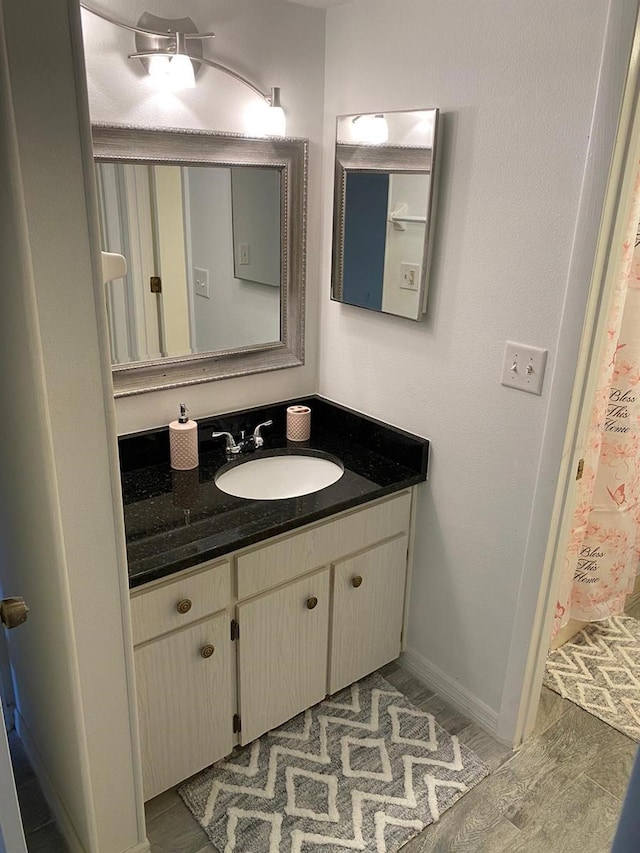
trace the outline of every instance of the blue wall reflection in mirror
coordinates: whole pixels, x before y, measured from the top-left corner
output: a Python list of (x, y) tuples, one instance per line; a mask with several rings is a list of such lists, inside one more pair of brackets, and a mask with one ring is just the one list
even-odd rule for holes
[(343, 276), (343, 300), (350, 304), (382, 311), (385, 252), (390, 177), (388, 173), (350, 172), (346, 176)]

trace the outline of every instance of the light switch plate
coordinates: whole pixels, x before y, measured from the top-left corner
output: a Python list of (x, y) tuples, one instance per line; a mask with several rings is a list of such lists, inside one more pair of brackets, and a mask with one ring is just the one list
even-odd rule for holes
[(420, 272), (420, 265), (404, 262), (400, 264), (401, 272), (400, 288), (414, 291), (418, 291)]
[(193, 286), (195, 294), (205, 298), (210, 298), (209, 285), (209, 271), (204, 269), (193, 267)]
[(548, 351), (537, 347), (514, 342), (508, 340), (505, 345), (501, 383), (502, 385), (538, 395), (541, 395)]

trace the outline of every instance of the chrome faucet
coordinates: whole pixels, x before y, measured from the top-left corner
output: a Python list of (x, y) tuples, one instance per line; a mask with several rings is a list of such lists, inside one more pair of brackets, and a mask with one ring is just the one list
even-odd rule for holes
[(252, 434), (249, 438), (245, 438), (245, 432), (242, 430), (240, 440), (237, 444), (231, 432), (212, 432), (212, 438), (224, 437), (226, 442), (226, 453), (229, 458), (232, 458), (243, 452), (249, 452), (261, 448), (264, 444), (264, 440), (261, 434), (262, 428), (271, 426), (273, 422), (271, 419), (256, 426)]
[(212, 432), (212, 438), (224, 437), (226, 441), (226, 450), (227, 456), (233, 456), (239, 454), (242, 448), (236, 443), (232, 434), (228, 432)]
[(256, 450), (262, 447), (264, 443), (264, 440), (261, 434), (261, 428), (270, 426), (274, 423), (271, 419), (256, 426), (254, 430), (253, 434), (250, 440), (252, 440)]

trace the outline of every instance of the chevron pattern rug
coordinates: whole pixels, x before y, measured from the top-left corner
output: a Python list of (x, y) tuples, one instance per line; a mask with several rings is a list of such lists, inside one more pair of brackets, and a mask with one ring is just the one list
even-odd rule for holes
[(636, 741), (640, 743), (640, 621), (628, 616), (615, 616), (604, 621), (591, 624), (570, 641), (548, 655), (544, 679), (545, 685)]
[(395, 853), (490, 772), (477, 756), (440, 726), (432, 715), (419, 710), (377, 673), (326, 700), (234, 754), (231, 760), (217, 763), (181, 787), (179, 793), (220, 853), (343, 853), (348, 850), (372, 853)]

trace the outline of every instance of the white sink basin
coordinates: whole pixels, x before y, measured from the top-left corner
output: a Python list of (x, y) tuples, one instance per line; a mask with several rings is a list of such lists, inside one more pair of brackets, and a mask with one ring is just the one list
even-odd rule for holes
[(342, 465), (324, 458), (304, 455), (284, 455), (254, 458), (221, 472), (215, 478), (216, 485), (225, 493), (242, 498), (260, 500), (276, 500), (306, 495), (323, 489), (338, 481), (343, 476), (344, 470)]

